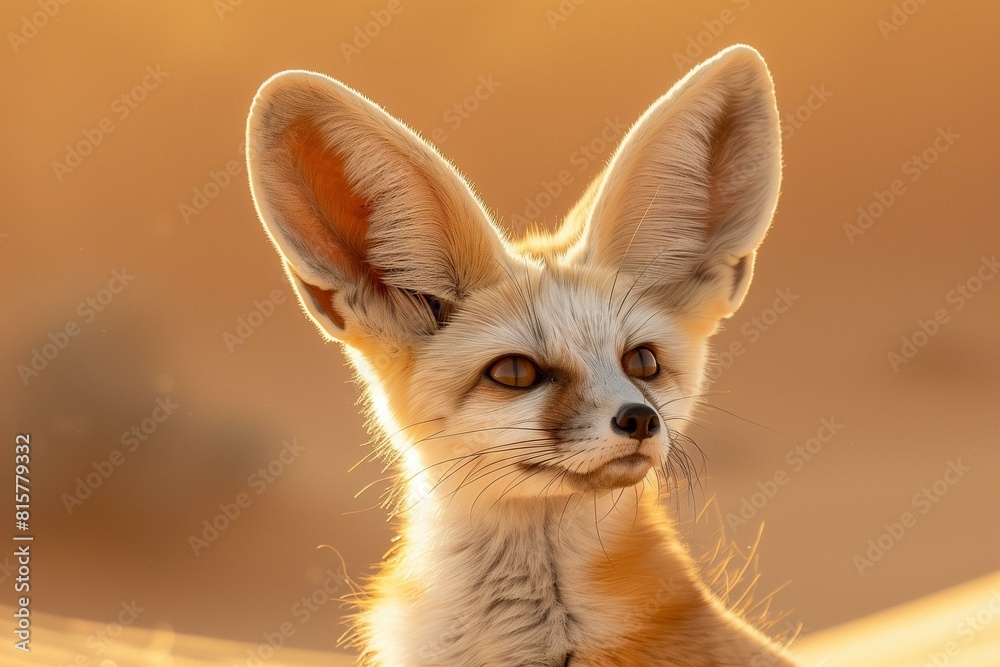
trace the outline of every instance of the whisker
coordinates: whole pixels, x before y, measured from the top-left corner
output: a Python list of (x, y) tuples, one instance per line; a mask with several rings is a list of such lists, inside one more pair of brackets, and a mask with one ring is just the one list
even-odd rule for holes
[(778, 434), (777, 430), (753, 421), (736, 414), (730, 411), (704, 401), (701, 405), (704, 407), (711, 408), (717, 410), (742, 421), (772, 432)]
[(526, 259), (524, 263), (525, 275), (525, 289), (528, 299), (527, 303), (530, 315), (533, 321), (534, 330), (533, 332), (539, 340), (544, 339), (544, 336), (533, 298), (532, 299), (530, 277), (528, 271), (529, 268)]
[(614, 292), (620, 272), (638, 232), (646, 218), (659, 192), (660, 186), (658, 185), (651, 199), (649, 204), (643, 214), (636, 226), (631, 236), (616, 270), (611, 288), (609, 294), (608, 307), (609, 311), (611, 308)]
[(373, 457), (378, 455), (380, 448), (389, 442), (394, 437), (405, 431), (415, 427), (443, 419), (443, 417), (439, 417), (417, 422), (401, 428), (392, 434), (383, 436), (379, 438), (382, 442), (378, 442), (373, 439), (368, 442), (372, 446), (372, 450), (368, 453), (359, 461), (349, 468), (348, 472), (353, 472), (359, 466)]
[[(616, 313), (616, 317), (620, 316), (622, 308), (632, 291), (639, 282), (648, 269), (652, 267), (655, 262), (669, 249), (669, 246), (664, 248), (651, 259), (637, 276), (624, 295)], [(637, 298), (636, 303), (652, 287), (660, 283), (662, 279), (653, 282), (643, 290)]]
[(594, 501), (593, 503), (594, 507), (595, 529), (598, 540), (606, 559), (613, 568), (615, 564), (611, 561), (604, 544), (600, 532), (600, 522), (597, 518), (597, 493), (595, 490), (593, 494)]
[[(512, 471), (499, 476), (484, 487), (477, 495), (470, 508), (470, 519), (471, 517), (476, 505), (482, 496), (490, 487), (498, 482), (502, 479), (512, 474), (516, 474), (525, 470), (523, 467), (518, 467)], [(517, 466), (519, 462), (513, 464), (509, 464), (505, 467)]]

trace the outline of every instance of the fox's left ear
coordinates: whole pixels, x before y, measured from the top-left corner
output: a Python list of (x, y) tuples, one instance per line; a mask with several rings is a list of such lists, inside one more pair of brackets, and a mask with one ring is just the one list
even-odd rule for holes
[(652, 106), (628, 132), (607, 168), (580, 239), (569, 255), (577, 262), (596, 263), (621, 270), (634, 284), (630, 293), (655, 295), (683, 313), (715, 320), (729, 316), (740, 306), (751, 281), (756, 250), (766, 234), (777, 203), (781, 172), (780, 128), (772, 81), (762, 57), (749, 46), (733, 46), (698, 66)]

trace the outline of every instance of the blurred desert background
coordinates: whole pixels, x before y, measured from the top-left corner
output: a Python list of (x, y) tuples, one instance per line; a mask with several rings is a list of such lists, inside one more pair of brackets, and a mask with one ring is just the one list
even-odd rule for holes
[[(383, 1), (351, 3), (215, 1), (155, 3), (18, 1), (0, 7), (4, 202), (0, 216), (1, 391), (6, 458), (0, 469), (3, 527), (13, 536), (14, 435), (31, 434), (32, 611), (262, 644), (283, 627), (285, 647), (332, 650), (342, 630), (344, 575), (363, 580), (391, 544), (379, 497), (380, 464), (353, 465), (369, 452), (354, 386), (338, 348), (322, 340), (300, 311), (252, 208), (241, 151), (246, 114), (257, 87), (274, 72), (297, 67), (330, 74), (367, 95), (441, 147), (505, 223), (518, 230), (528, 218), (555, 225), (611, 154), (619, 124), (630, 124), (695, 63), (734, 43), (750, 43), (766, 57), (775, 80), (783, 127), (785, 173), (781, 200), (746, 303), (715, 340), (714, 393), (693, 436), (707, 458), (698, 488), (673, 503), (695, 553), (706, 553), (722, 535), (746, 551), (766, 523), (757, 553), (760, 595), (776, 590), (771, 610), (788, 613), (778, 626), (815, 632), (1000, 570), (1000, 285), (998, 203), (1000, 5), (992, 2), (763, 2), (744, 0), (681, 3), (548, 0), (490, 3)], [(0, 549), (0, 604), (14, 604), (12, 549)], [(97, 665), (105, 639), (90, 637), (77, 653)], [(218, 518), (243, 493), (249, 500), (234, 520)], [(205, 525), (226, 525), (212, 538)]]

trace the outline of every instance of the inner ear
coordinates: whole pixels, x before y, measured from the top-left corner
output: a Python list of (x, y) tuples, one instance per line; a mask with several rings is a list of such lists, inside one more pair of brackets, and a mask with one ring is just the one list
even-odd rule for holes
[(345, 319), (332, 303), (337, 293), (335, 289), (326, 289), (307, 283), (299, 278), (298, 280), (305, 288), (313, 304), (331, 320), (340, 330), (344, 330), (346, 326)]
[[(298, 180), (303, 198), (284, 202), (289, 207), (308, 207), (299, 217), (298, 235), (292, 239), (300, 255), (305, 257), (314, 256), (326, 266), (338, 266), (347, 271), (356, 279), (363, 279), (385, 288), (377, 269), (366, 261), (369, 249), (368, 234), (369, 221), (373, 206), (350, 182), (345, 169), (344, 161), (328, 143), (321, 128), (309, 117), (302, 117), (292, 123), (284, 137), (288, 160), (286, 178)], [(310, 289), (310, 295), (318, 288), (303, 280)]]
[(733, 202), (734, 188), (726, 172), (732, 157), (732, 148), (736, 132), (731, 115), (733, 110), (730, 102), (722, 110), (711, 131), (708, 152), (708, 191), (705, 230), (706, 238), (715, 235), (726, 221), (725, 216), (734, 209)]
[(732, 286), (730, 297), (731, 300), (736, 298), (739, 293), (744, 290), (744, 281), (748, 278), (747, 274), (749, 266), (747, 255), (738, 259), (732, 268), (733, 273)]
[(728, 99), (710, 126), (705, 169), (708, 183), (704, 228), (705, 238), (722, 237), (743, 231), (746, 225), (752, 225), (754, 221), (747, 211), (753, 206), (752, 192), (768, 181), (773, 156), (781, 153), (770, 134), (761, 135), (755, 105), (757, 99)]

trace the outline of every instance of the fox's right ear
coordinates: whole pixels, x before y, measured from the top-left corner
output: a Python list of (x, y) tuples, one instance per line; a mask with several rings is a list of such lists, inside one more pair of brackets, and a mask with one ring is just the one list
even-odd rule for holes
[(470, 291), (497, 280), (506, 253), (503, 239), (464, 180), (430, 145), (366, 98), (331, 78), (311, 72), (287, 70), (264, 83), (254, 99), (247, 125), (247, 159), (253, 198), (264, 227), (283, 258), (288, 275), (309, 315), (328, 336), (350, 342), (360, 335), (398, 340), (433, 331), (448, 311)]

